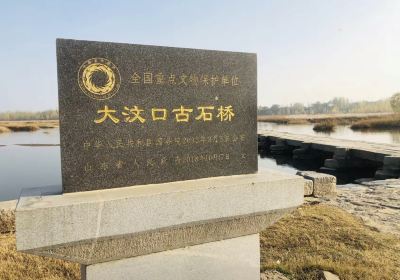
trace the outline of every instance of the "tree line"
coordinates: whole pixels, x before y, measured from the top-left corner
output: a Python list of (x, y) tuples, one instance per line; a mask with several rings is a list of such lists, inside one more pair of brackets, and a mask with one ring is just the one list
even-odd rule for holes
[(302, 103), (295, 103), (288, 106), (282, 106), (275, 104), (269, 107), (267, 106), (258, 106), (258, 115), (283, 115), (306, 114), (322, 114), (345, 113), (369, 113), (392, 112), (391, 99), (389, 98), (376, 101), (370, 101), (350, 102), (347, 98), (341, 97), (337, 97), (327, 102), (316, 102), (309, 105), (305, 105)]
[(34, 112), (24, 111), (4, 112), (0, 112), (0, 121), (4, 121), (25, 120), (57, 120), (59, 117), (58, 110), (45, 110), (47, 111)]

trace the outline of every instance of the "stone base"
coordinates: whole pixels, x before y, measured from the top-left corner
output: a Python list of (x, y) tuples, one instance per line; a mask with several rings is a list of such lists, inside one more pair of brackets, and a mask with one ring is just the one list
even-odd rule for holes
[(282, 216), (303, 203), (304, 181), (301, 177), (268, 171), (255, 174), (211, 178), (152, 185), (136, 186), (114, 189), (57, 195), (42, 195), (34, 193), (20, 198), (16, 213), (16, 236), (17, 250), (38, 255), (52, 257), (89, 265), (123, 259), (212, 242), (255, 234), (270, 226)]
[(82, 279), (90, 280), (94, 279), (99, 280), (115, 280), (124, 279), (147, 280), (203, 280), (207, 279), (218, 280), (260, 280), (260, 261), (259, 234), (254, 234), (241, 237), (198, 245), (131, 258), (108, 262), (95, 264), (87, 266), (82, 266)]
[(267, 171), (254, 174), (220, 177), (113, 189), (56, 195), (44, 195), (38, 190), (19, 198), (16, 214), (16, 243), (18, 251), (76, 262), (83, 265), (83, 279), (142, 279), (185, 280), (189, 279), (213, 280), (226, 279), (259, 280), (259, 233), (283, 216), (303, 203), (304, 187), (304, 179), (298, 176)]

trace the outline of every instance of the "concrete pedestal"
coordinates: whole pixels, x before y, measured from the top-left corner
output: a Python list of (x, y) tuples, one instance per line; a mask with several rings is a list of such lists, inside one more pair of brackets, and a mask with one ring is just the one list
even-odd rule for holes
[[(57, 195), (42, 195), (37, 189), (29, 195), (19, 198), (16, 214), (16, 227), (17, 249), (23, 252), (73, 261), (85, 265), (86, 279), (257, 279), (249, 276), (259, 272), (259, 266), (255, 261), (259, 262), (259, 254), (257, 234), (284, 215), (303, 203), (304, 181), (302, 177), (268, 171), (255, 174), (220, 177), (177, 182)], [(233, 278), (241, 271), (243, 277)], [(207, 278), (204, 273), (209, 273)]]
[(131, 279), (138, 280), (203, 280), (207, 279), (218, 280), (260, 280), (260, 263), (259, 234), (255, 234), (246, 236), (198, 245), (131, 258), (86, 266), (82, 266), (82, 279), (89, 280)]

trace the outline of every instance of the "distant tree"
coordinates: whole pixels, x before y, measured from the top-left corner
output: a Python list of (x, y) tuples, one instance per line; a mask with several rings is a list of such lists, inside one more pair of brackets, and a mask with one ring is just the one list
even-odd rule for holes
[(332, 104), (332, 111), (335, 112), (347, 113), (349, 112), (350, 104), (349, 100), (347, 98), (343, 97), (337, 97), (333, 99), (332, 99), (330, 103)]
[(324, 105), (320, 102), (316, 102), (311, 105), (311, 110), (313, 114), (318, 114), (323, 113)]
[[(282, 115), (305, 114), (315, 114), (338, 113), (371, 113), (390, 112), (394, 111), (400, 113), (400, 93), (396, 94), (392, 99), (388, 98), (375, 101), (366, 101), (350, 102), (347, 98), (341, 97), (337, 97), (327, 102), (318, 102), (305, 106), (301, 103), (295, 103), (288, 106), (280, 106), (276, 104), (270, 107), (262, 106), (258, 106), (258, 115)], [(2, 117), (0, 112), (0, 119)], [(6, 116), (2, 115), (4, 119)], [(50, 118), (54, 116), (49, 116)]]
[(296, 103), (292, 105), (291, 110), (292, 108), (291, 113), (294, 114), (303, 114), (305, 113), (305, 109), (303, 104), (301, 103)]
[(276, 104), (272, 105), (270, 109), (272, 114), (275, 115), (277, 115), (278, 114), (280, 110), (280, 106)]
[(397, 93), (393, 95), (390, 100), (390, 104), (393, 111), (397, 113), (400, 113), (400, 93)]
[(0, 121), (24, 120), (54, 120), (58, 119), (58, 111), (56, 110), (46, 110), (48, 111), (34, 112), (21, 111), (9, 112), (0, 112)]
[(259, 106), (257, 111), (258, 115), (271, 115), (271, 111), (270, 111), (269, 107), (265, 106)]

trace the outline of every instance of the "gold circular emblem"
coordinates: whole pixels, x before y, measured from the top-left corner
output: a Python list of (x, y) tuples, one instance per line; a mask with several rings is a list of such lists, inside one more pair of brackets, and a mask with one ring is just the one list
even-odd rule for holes
[(121, 80), (119, 72), (116, 66), (110, 61), (104, 58), (91, 58), (83, 63), (79, 69), (78, 74), (78, 83), (82, 91), (88, 96), (95, 99), (101, 100), (108, 99), (115, 95), (119, 89)]

